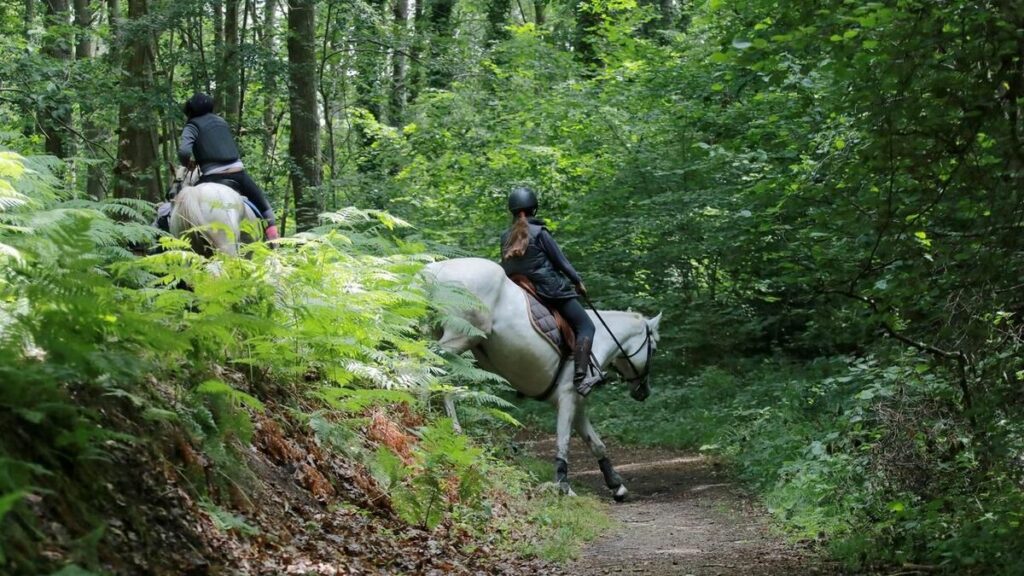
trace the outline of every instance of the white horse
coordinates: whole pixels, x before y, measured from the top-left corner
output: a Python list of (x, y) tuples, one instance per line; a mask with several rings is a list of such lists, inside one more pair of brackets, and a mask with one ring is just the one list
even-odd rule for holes
[[(186, 234), (190, 239), (196, 252), (209, 253), (210, 249), (237, 256), (239, 244), (253, 241), (252, 234), (261, 229), (259, 218), (243, 199), (239, 193), (226, 185), (215, 183), (195, 184), (199, 176), (197, 170), (189, 171), (182, 165), (176, 169), (172, 191), (178, 189), (173, 201), (173, 206), (169, 220), (170, 232), (179, 238)], [(252, 224), (243, 225), (244, 221)]]
[[(574, 494), (568, 482), (568, 451), (571, 432), (573, 428), (587, 443), (617, 501), (624, 500), (628, 491), (606, 456), (606, 448), (587, 416), (585, 399), (576, 392), (572, 382), (573, 368), (571, 360), (563, 361), (562, 354), (533, 328), (523, 291), (506, 277), (504, 270), (494, 262), (478, 258), (461, 258), (429, 264), (424, 272), (436, 281), (438, 287), (451, 286), (460, 287), (478, 298), (483, 308), (468, 308), (459, 315), (480, 332), (471, 334), (447, 326), (438, 342), (443, 348), (456, 354), (471, 350), (482, 368), (502, 376), (517, 390), (530, 397), (549, 400), (557, 411), (556, 482), (564, 494)], [(633, 312), (602, 312), (601, 316), (608, 324), (607, 329), (593, 313), (589, 313), (597, 326), (592, 352), (602, 369), (611, 365), (627, 381), (633, 398), (641, 402), (649, 396), (650, 360), (656, 348), (661, 314), (651, 320)], [(445, 402), (449, 414), (454, 418), (454, 405), (449, 397)]]

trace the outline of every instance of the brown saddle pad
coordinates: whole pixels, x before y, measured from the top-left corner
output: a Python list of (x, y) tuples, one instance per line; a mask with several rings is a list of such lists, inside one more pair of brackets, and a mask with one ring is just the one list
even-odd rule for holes
[(531, 281), (524, 275), (514, 275), (509, 278), (522, 289), (527, 300), (531, 323), (537, 332), (543, 336), (563, 355), (569, 355), (575, 349), (575, 337), (572, 329), (568, 322), (554, 309), (550, 308), (543, 303), (537, 295), (536, 290)]

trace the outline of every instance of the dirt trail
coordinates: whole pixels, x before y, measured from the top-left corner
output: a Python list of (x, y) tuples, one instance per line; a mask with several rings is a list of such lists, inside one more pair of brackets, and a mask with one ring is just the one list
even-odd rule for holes
[[(576, 563), (566, 569), (566, 574), (583, 575), (618, 574), (720, 576), (739, 574), (746, 576), (777, 576), (795, 574), (831, 574), (837, 571), (806, 548), (788, 543), (782, 536), (772, 533), (764, 512), (743, 495), (720, 467), (700, 455), (655, 449), (609, 445), (609, 455), (630, 491), (628, 502), (610, 508), (618, 525), (585, 548)], [(581, 489), (609, 497), (596, 462), (575, 438), (570, 458), (570, 478), (577, 492)], [(554, 440), (549, 438), (530, 443), (530, 451), (543, 458), (553, 454)]]

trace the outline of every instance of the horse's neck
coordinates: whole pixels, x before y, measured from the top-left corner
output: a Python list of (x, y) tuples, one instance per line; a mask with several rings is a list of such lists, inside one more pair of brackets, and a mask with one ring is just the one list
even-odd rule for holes
[(591, 313), (596, 326), (596, 333), (593, 345), (593, 354), (605, 366), (619, 350), (615, 340), (625, 348), (626, 353), (632, 352), (629, 348), (632, 339), (639, 333), (642, 319), (632, 312), (602, 311), (600, 313), (614, 337), (610, 336), (608, 331), (599, 319)]

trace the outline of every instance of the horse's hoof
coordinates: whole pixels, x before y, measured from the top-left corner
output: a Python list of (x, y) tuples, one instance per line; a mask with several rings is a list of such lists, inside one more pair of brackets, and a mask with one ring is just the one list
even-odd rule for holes
[(628, 491), (624, 485), (620, 485), (613, 493), (613, 497), (616, 502), (622, 502), (626, 500), (628, 493)]
[(559, 493), (565, 496), (576, 496), (576, 493), (572, 489), (568, 482), (563, 481), (558, 483)]

